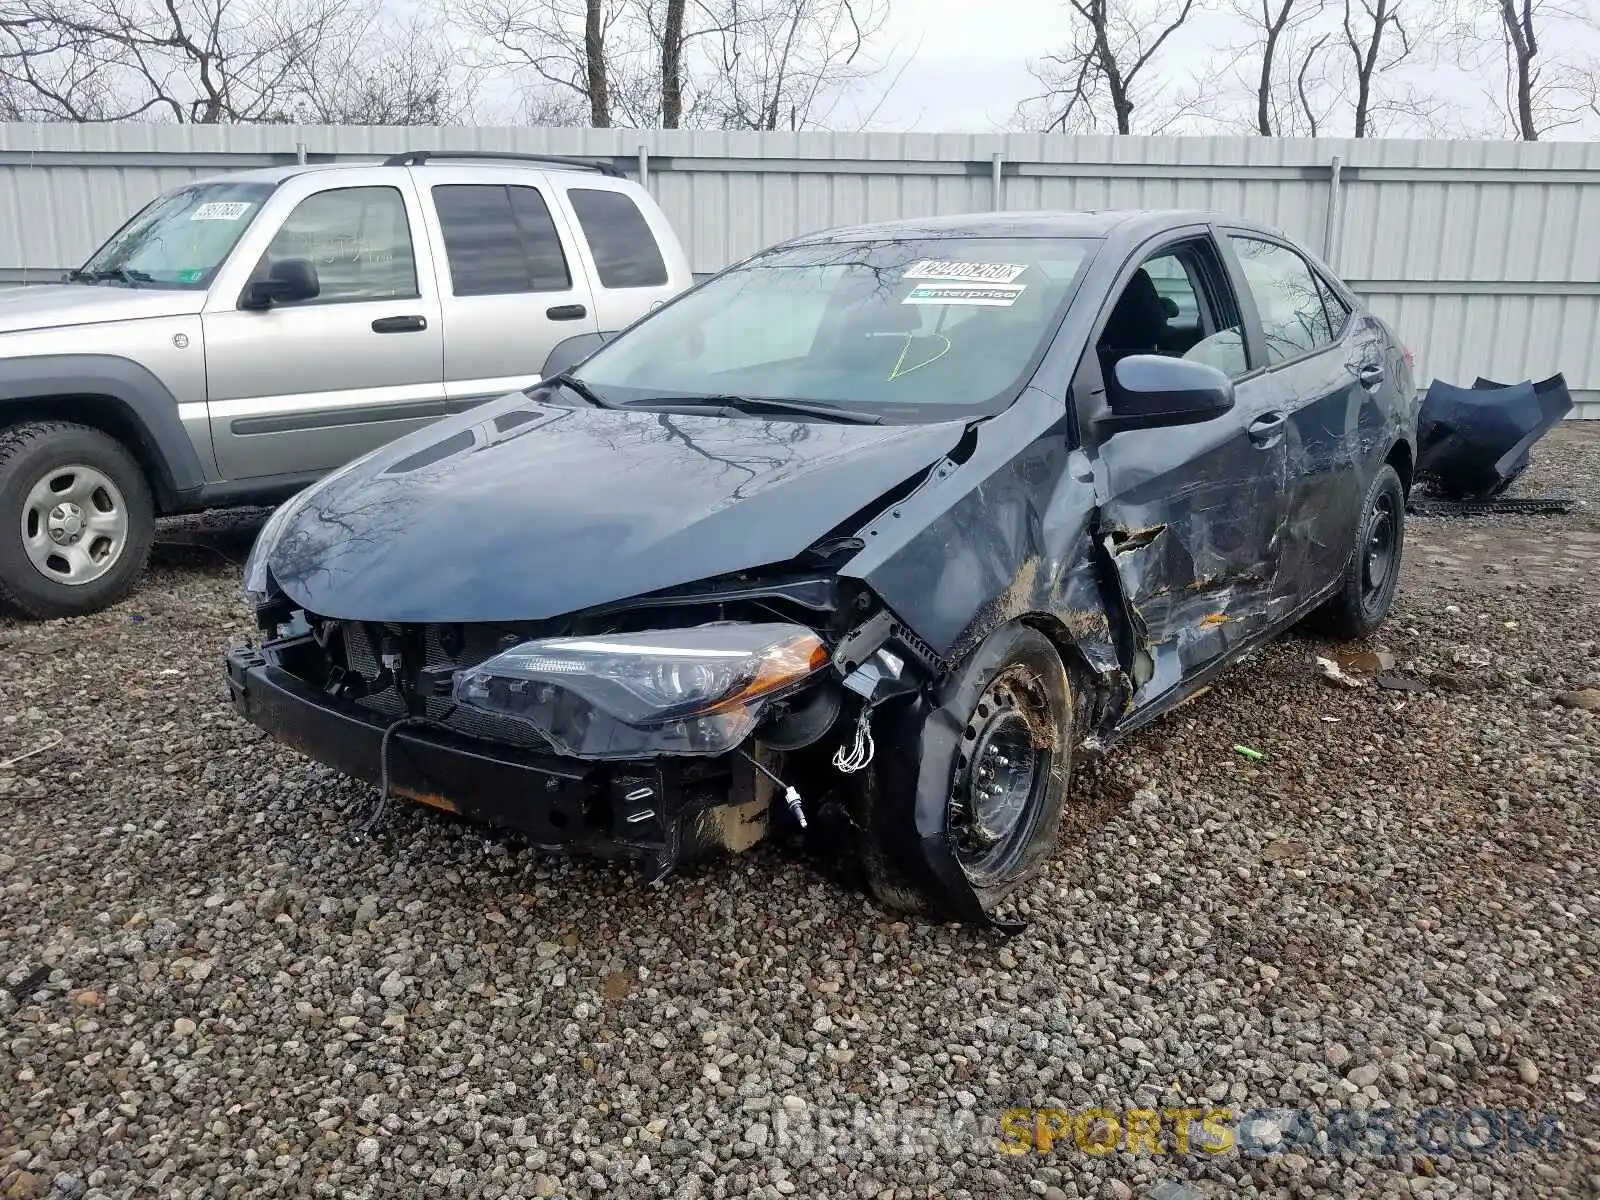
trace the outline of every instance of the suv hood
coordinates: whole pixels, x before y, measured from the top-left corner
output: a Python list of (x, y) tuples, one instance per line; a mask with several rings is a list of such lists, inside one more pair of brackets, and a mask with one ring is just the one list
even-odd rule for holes
[(80, 283), (20, 287), (0, 289), (0, 334), (98, 323), (197, 314), (206, 300), (203, 291), (133, 288), (114, 283), (91, 284)]
[(391, 622), (506, 622), (544, 619), (736, 571), (785, 562), (894, 488), (940, 460), (959, 442), (965, 422), (887, 426), (554, 407), (516, 395), (430, 426), (355, 462), (289, 502), (287, 511), (264, 531), (259, 548), (278, 586), (298, 605), (327, 618)]

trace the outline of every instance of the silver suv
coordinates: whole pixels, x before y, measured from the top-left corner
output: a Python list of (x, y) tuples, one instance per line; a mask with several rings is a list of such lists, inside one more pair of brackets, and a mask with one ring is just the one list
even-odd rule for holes
[(692, 282), (685, 252), (650, 196), (608, 164), (537, 156), (415, 151), (374, 164), (301, 166), (246, 172), (186, 184), (154, 200), (59, 285), (0, 291), (0, 602), (44, 618), (100, 609), (127, 592), (145, 564), (157, 515), (242, 503), (273, 503), (338, 466), (431, 420), (521, 388), (573, 361)]

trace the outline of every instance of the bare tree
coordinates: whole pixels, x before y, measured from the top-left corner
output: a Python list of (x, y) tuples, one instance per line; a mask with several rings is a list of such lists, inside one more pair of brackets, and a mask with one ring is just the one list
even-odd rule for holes
[[(1327, 0), (1234, 0), (1234, 12), (1254, 30), (1251, 43), (1235, 51), (1254, 95), (1254, 132), (1267, 137), (1297, 132), (1302, 109), (1309, 97), (1296, 101), (1295, 86), (1305, 84), (1323, 38), (1302, 52), (1295, 43), (1300, 32), (1321, 14)], [(1293, 63), (1299, 54), (1299, 68), (1293, 85), (1280, 76), (1280, 64), (1286, 59)], [(1315, 115), (1309, 111), (1304, 114), (1315, 125)]]
[(402, 24), (387, 24), (375, 18), (356, 40), (334, 42), (315, 47), (300, 64), (292, 113), (299, 123), (339, 125), (444, 125), (471, 121), (477, 81), (457, 66), (459, 58), (439, 24), (419, 15)]
[(328, 45), (352, 41), (370, 22), (370, 11), (357, 8), (351, 0), (0, 0), (0, 27), (7, 40), (0, 57), (20, 70), (10, 84), (14, 93), (19, 80), (36, 105), (73, 120), (156, 116), (183, 123), (259, 122), (289, 119), (295, 98), (295, 80), (302, 63)]
[(661, 104), (662, 128), (678, 128), (682, 120), (683, 102), (683, 83), (682, 78), (684, 47), (684, 24), (686, 0), (666, 0), (665, 17), (660, 37), (661, 87), (662, 97)]
[(1588, 0), (1469, 0), (1455, 39), (1460, 65), (1475, 75), (1496, 81), (1483, 90), (1503, 120), (1502, 129), (1520, 140), (1537, 141), (1555, 131), (1580, 125), (1595, 115), (1590, 105), (1600, 64), (1594, 49), (1600, 41), (1600, 16)]
[(868, 45), (882, 30), (888, 14), (888, 0), (707, 0), (703, 6), (709, 30), (699, 68), (704, 72), (704, 120), (721, 127), (764, 130), (807, 128), (825, 120), (841, 93), (882, 69), (868, 52)]
[(1305, 120), (1307, 135), (1314, 138), (1319, 136), (1320, 127), (1327, 115), (1327, 108), (1319, 109), (1312, 97), (1316, 90), (1315, 75), (1323, 50), (1332, 35), (1322, 32), (1310, 40), (1299, 57), (1299, 67), (1296, 74), (1295, 93), (1299, 112)]
[(0, 7), (0, 119), (11, 121), (63, 121), (80, 122), (109, 120), (130, 114), (121, 110), (110, 93), (109, 82), (83, 36), (52, 24), (47, 15), (7, 3)]
[[(1344, 0), (1342, 31), (1344, 43), (1352, 59), (1355, 98), (1353, 136), (1361, 139), (1369, 134), (1374, 80), (1379, 72), (1393, 69), (1412, 52), (1412, 42), (1400, 18), (1400, 11), (1406, 0)], [(1390, 48), (1385, 55), (1386, 38)]]
[(1108, 106), (1111, 126), (1121, 135), (1132, 132), (1137, 84), (1165, 43), (1200, 6), (1199, 0), (1184, 0), (1175, 7), (1148, 4), (1143, 0), (1066, 0), (1072, 34), (1068, 47), (1048, 55), (1028, 69), (1044, 90), (1023, 103), (1020, 110), (1026, 121), (1031, 111), (1040, 114), (1039, 126), (1047, 130), (1076, 131), (1099, 128)]
[[(638, 125), (637, 114), (617, 111), (615, 92), (618, 72), (639, 69), (620, 43), (634, 9), (632, 0), (465, 0), (452, 14), (470, 36), (485, 41), (492, 49), (481, 66), (518, 73), (529, 69), (544, 88), (578, 97), (586, 109), (586, 123), (597, 128), (609, 128), (618, 116)], [(548, 97), (533, 101), (537, 106), (550, 106)]]

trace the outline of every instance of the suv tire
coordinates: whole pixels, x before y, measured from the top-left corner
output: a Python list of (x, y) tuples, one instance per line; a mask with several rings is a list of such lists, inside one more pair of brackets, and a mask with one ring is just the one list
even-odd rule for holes
[(144, 568), (154, 536), (154, 511), (149, 487), (140, 466), (122, 445), (97, 429), (63, 422), (32, 422), (0, 428), (0, 602), (36, 619), (83, 615), (109, 606), (129, 591)]

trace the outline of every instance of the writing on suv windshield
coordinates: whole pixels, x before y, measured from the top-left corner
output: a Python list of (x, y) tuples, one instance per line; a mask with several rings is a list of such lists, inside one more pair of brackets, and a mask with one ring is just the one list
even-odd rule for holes
[(221, 183), (188, 187), (162, 196), (137, 214), (83, 265), (68, 276), (72, 281), (200, 290), (206, 288), (273, 190), (269, 183)]
[(880, 411), (892, 421), (897, 411), (953, 417), (1001, 403), (1025, 382), (1024, 375), (1056, 328), (1097, 242), (1086, 238), (933, 238), (803, 245), (775, 250), (708, 282), (602, 348), (577, 370), (583, 382), (613, 403), (662, 404), (675, 397), (728, 396), (811, 402)]

